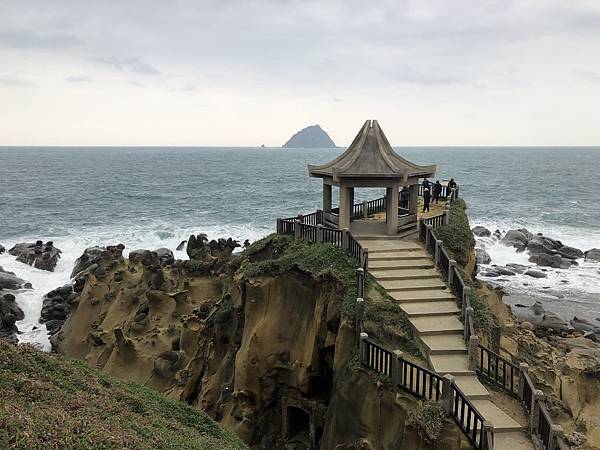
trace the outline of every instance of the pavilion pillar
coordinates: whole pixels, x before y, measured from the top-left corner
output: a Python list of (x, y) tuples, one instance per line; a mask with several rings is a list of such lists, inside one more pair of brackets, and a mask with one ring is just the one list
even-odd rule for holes
[(350, 228), (350, 188), (341, 184), (340, 183), (339, 190), (339, 221), (338, 225), (339, 229)]
[(418, 187), (419, 187), (418, 183), (409, 186), (409, 214), (417, 214), (418, 204)]
[(396, 184), (393, 185), (395, 186), (386, 188), (387, 205), (386, 212), (386, 235), (397, 235), (398, 221), (399, 186)]
[(327, 213), (331, 213), (332, 207), (332, 185), (330, 184), (326, 184), (324, 181), (323, 186), (323, 211)]
[(350, 187), (348, 188), (349, 192), (349, 196), (348, 194), (349, 200), (349, 207), (350, 221), (352, 221), (352, 217), (354, 202), (354, 187)]

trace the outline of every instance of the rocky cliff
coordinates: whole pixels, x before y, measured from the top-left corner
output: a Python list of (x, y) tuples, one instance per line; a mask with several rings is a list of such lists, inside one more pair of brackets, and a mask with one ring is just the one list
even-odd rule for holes
[[(203, 410), (254, 448), (388, 449), (405, 448), (463, 448), (466, 442), (453, 423), (443, 423), (444, 439), (434, 442), (405, 420), (410, 411), (419, 408), (419, 401), (394, 391), (357, 366), (355, 352), (356, 340), (353, 317), (355, 268), (348, 255), (335, 247), (307, 243), (274, 236), (253, 245), (239, 257), (200, 244), (194, 253), (195, 259), (164, 264), (154, 257), (127, 259), (112, 251), (96, 262), (97, 268), (87, 273), (81, 294), (68, 305), (72, 312), (58, 333), (51, 338), (56, 351), (78, 358), (115, 376), (143, 384)], [(380, 330), (388, 345), (401, 346), (409, 338), (398, 324), (394, 327), (377, 315), (392, 309), (374, 294), (367, 312), (367, 327)]]
[(329, 136), (319, 125), (312, 125), (301, 130), (294, 134), (283, 146), (283, 148), (335, 148), (336, 146), (332, 139)]

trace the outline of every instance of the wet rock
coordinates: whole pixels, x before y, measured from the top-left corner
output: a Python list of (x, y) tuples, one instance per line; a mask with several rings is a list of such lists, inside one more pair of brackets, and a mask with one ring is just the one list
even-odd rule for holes
[(526, 275), (533, 278), (547, 278), (547, 274), (543, 272), (532, 269), (529, 269), (523, 273)]
[(479, 248), (475, 249), (477, 264), (489, 264), (491, 261), (491, 257), (487, 251), (483, 249)]
[(557, 252), (559, 254), (564, 258), (571, 259), (576, 259), (583, 258), (584, 254), (582, 250), (573, 247), (567, 246), (563, 246), (558, 249)]
[(585, 333), (593, 333), (597, 334), (600, 333), (600, 324), (596, 321), (592, 321), (587, 319), (574, 316), (570, 323), (573, 328), (577, 330), (581, 331)]
[(559, 315), (551, 311), (546, 311), (541, 302), (537, 301), (530, 307), (518, 304), (513, 306), (512, 310), (520, 323), (529, 322), (537, 329), (559, 331), (566, 331), (570, 329), (569, 324)]
[(45, 245), (40, 239), (34, 243), (18, 243), (7, 252), (11, 255), (16, 256), (16, 260), (42, 270), (50, 271), (54, 271), (61, 253), (60, 249), (54, 247), (53, 242), (49, 241)]
[(560, 268), (563, 261), (563, 259), (559, 254), (551, 255), (543, 253), (538, 254), (530, 255), (529, 261), (534, 263), (539, 266), (556, 268)]
[(185, 240), (183, 241), (181, 241), (181, 242), (176, 248), (177, 251), (181, 251), (185, 249), (187, 241)]
[(145, 266), (150, 266), (158, 264), (158, 255), (154, 254), (149, 250), (143, 249), (139, 249), (130, 251), (129, 256), (129, 261), (132, 263), (140, 263)]
[(506, 234), (501, 240), (502, 243), (507, 246), (511, 246), (517, 249), (518, 252), (521, 252), (525, 250), (529, 241), (530, 233), (525, 229), (518, 230), (509, 230)]
[(74, 305), (79, 299), (79, 294), (74, 292), (72, 284), (68, 284), (51, 291), (44, 295), (39, 322), (45, 324), (49, 334), (52, 335), (58, 332), (68, 317), (71, 313), (71, 305)]
[(586, 260), (599, 261), (600, 261), (600, 249), (596, 248), (594, 248), (585, 252), (584, 255)]
[(24, 314), (20, 307), (16, 303), (14, 294), (5, 294), (0, 296), (0, 338), (7, 340), (14, 343), (18, 342), (17, 336), (18, 330), (15, 322), (24, 319)]
[(214, 240), (208, 241), (206, 234), (200, 234), (196, 236), (191, 235), (187, 244), (186, 251), (191, 260), (208, 261), (215, 259), (224, 260), (230, 257), (235, 248), (240, 247), (239, 243), (231, 238)]
[(508, 263), (510, 264), (506, 264), (506, 267), (516, 273), (522, 274), (528, 270), (528, 268), (527, 266), (515, 263)]
[(6, 271), (0, 266), (0, 290), (5, 289), (9, 290), (28, 289), (32, 289), (32, 284), (18, 277), (12, 272)]
[(476, 226), (471, 230), (475, 236), (480, 237), (490, 237), (492, 233), (491, 232), (490, 230), (483, 226)]
[(0, 245), (0, 254), (4, 253), (6, 249), (5, 248), (3, 245)]
[(75, 261), (74, 267), (71, 274), (71, 278), (74, 278), (79, 275), (93, 271), (95, 269), (94, 265), (99, 263), (102, 259), (110, 255), (109, 251), (105, 248), (101, 247), (92, 247), (85, 249), (83, 254)]
[(533, 255), (542, 253), (551, 255), (555, 254), (557, 250), (563, 246), (561, 242), (544, 236), (539, 234), (530, 239), (527, 245), (527, 249), (529, 253)]
[(173, 264), (175, 260), (174, 256), (172, 251), (166, 248), (160, 248), (154, 251), (156, 254), (161, 266), (165, 266)]

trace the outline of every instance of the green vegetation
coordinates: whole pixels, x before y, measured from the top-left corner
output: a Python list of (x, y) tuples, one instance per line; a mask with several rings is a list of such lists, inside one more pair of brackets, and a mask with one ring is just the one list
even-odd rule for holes
[(247, 448), (238, 438), (224, 430), (204, 413), (180, 402), (168, 399), (153, 391), (142, 386), (117, 380), (82, 363), (41, 352), (30, 346), (15, 346), (0, 340), (0, 448), (5, 449), (151, 449), (243, 449)]
[(470, 228), (469, 221), (466, 211), (466, 204), (463, 199), (458, 199), (450, 206), (450, 218), (449, 223), (438, 228), (435, 231), (437, 238), (443, 241), (444, 248), (450, 253), (450, 256), (463, 266), (468, 263), (470, 253), (475, 245), (475, 240)]
[(422, 404), (421, 406), (410, 411), (406, 422), (408, 426), (412, 426), (422, 438), (429, 442), (435, 441), (439, 438), (442, 431), (447, 420), (446, 414), (440, 403), (431, 401), (429, 401)]
[[(331, 244), (312, 243), (306, 240), (297, 240), (292, 237), (273, 234), (252, 244), (244, 253), (245, 259), (240, 268), (240, 272), (248, 277), (254, 277), (262, 275), (281, 275), (295, 268), (310, 273), (316, 277), (330, 277), (339, 281), (343, 288), (343, 295), (342, 316), (347, 317), (354, 316), (357, 293), (356, 272), (358, 265), (349, 253), (342, 249)], [(370, 281), (365, 279), (365, 291)]]
[(475, 329), (479, 332), (489, 333), (491, 329), (498, 326), (498, 319), (489, 308), (488, 304), (479, 296), (477, 289), (477, 285), (463, 270), (459, 268), (459, 271), (463, 280), (468, 287), (470, 287), (470, 294), (469, 296), (470, 304), (473, 309), (473, 322)]

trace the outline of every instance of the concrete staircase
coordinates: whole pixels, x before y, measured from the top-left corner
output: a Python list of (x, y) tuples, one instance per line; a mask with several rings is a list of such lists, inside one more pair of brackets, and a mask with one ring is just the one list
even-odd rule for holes
[(490, 393), (469, 368), (467, 350), (463, 337), (463, 324), (459, 318), (459, 309), (453, 294), (447, 288), (435, 266), (432, 259), (419, 241), (405, 237), (360, 236), (359, 243), (369, 251), (369, 266), (368, 270), (381, 286), (385, 288), (388, 294), (398, 302), (411, 321), (419, 346), (428, 359), (434, 371), (440, 374), (451, 374), (455, 376), (455, 382), (485, 418), (493, 424), (495, 436), (495, 450), (533, 450), (533, 445), (519, 424), (490, 400)]

